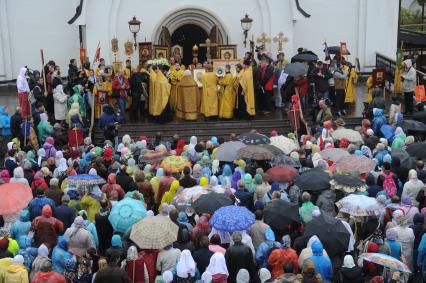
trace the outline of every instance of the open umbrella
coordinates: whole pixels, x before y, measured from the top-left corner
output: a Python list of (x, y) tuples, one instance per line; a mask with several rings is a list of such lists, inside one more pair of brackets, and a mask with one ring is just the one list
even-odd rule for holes
[(347, 156), (343, 157), (336, 162), (336, 168), (344, 172), (349, 173), (355, 173), (359, 174), (368, 173), (375, 170), (376, 164), (372, 159), (362, 155), (349, 155), (351, 156)]
[(276, 156), (272, 159), (272, 164), (275, 166), (290, 166), (296, 168), (301, 168), (302, 166), (299, 160), (288, 156), (283, 154)]
[(289, 154), (293, 151), (298, 149), (299, 148), (293, 140), (282, 135), (277, 136), (273, 137), (270, 138), (271, 144), (272, 145), (276, 146), (278, 148), (285, 154)]
[(408, 173), (410, 169), (415, 169), (416, 165), (416, 158), (413, 157), (409, 155), (407, 151), (402, 149), (392, 149), (391, 154), (392, 159), (394, 164), (396, 159), (399, 159), (400, 164), (398, 176), (401, 178), (405, 179), (408, 177)]
[(80, 174), (78, 175), (70, 176), (65, 179), (64, 182), (69, 185), (72, 185), (76, 187), (88, 187), (98, 185), (105, 184), (106, 182), (102, 177), (88, 174)]
[(246, 146), (243, 142), (239, 141), (229, 141), (231, 142), (226, 142), (219, 146), (219, 147), (214, 153), (215, 158), (221, 161), (227, 162), (231, 162), (237, 159), (237, 154), (238, 150)]
[(296, 63), (292, 63), (286, 66), (284, 70), (284, 72), (290, 76), (295, 77), (306, 75), (308, 71), (308, 65), (307, 65), (303, 63), (297, 62)]
[(299, 214), (299, 209), (298, 205), (279, 199), (270, 202), (265, 206), (263, 214), (264, 214), (264, 222), (270, 226), (275, 231), (283, 231), (286, 227), (288, 225), (294, 222), (300, 223), (301, 221)]
[(359, 217), (366, 216), (376, 216), (379, 211), (382, 208), (375, 198), (370, 197), (363, 195), (351, 194), (336, 202), (336, 206), (337, 206), (340, 212), (348, 213), (350, 215)]
[(360, 133), (357, 131), (351, 129), (343, 128), (344, 129), (339, 129), (335, 130), (332, 134), (333, 139), (335, 139), (339, 140), (343, 138), (345, 138), (349, 140), (350, 142), (355, 143), (363, 143), (363, 139)]
[(298, 176), (298, 172), (294, 167), (286, 166), (277, 166), (279, 167), (274, 167), (267, 170), (266, 172), (270, 178), (271, 181), (278, 182), (282, 182), (284, 183), (292, 181)]
[(310, 222), (306, 223), (303, 237), (306, 241), (315, 234), (321, 241), (330, 258), (337, 254), (343, 253), (347, 251), (350, 237), (350, 235), (348, 231), (342, 222), (335, 218), (322, 214), (319, 216), (313, 218)]
[(302, 53), (304, 52), (297, 54), (291, 58), (291, 62), (306, 62), (304, 61), (310, 62), (314, 62), (319, 60), (318, 56), (314, 54), (308, 53)]
[(422, 122), (414, 120), (403, 120), (396, 125), (400, 127), (407, 133), (426, 133), (426, 124)]
[(418, 142), (420, 143), (416, 143), (409, 145), (406, 149), (406, 150), (410, 156), (421, 159), (426, 160), (426, 142)]
[(322, 158), (331, 160), (334, 162), (338, 161), (341, 158), (345, 156), (349, 156), (350, 155), (348, 151), (344, 149), (340, 148), (329, 148), (321, 151), (320, 154), (322, 157)]
[(275, 156), (282, 154), (283, 154), (283, 152), (274, 146), (270, 145), (249, 145), (245, 147), (240, 149), (237, 154), (237, 158), (240, 159), (265, 160), (270, 160)]
[(368, 187), (359, 177), (355, 176), (347, 175), (335, 174), (330, 182), (330, 183), (334, 188), (335, 189), (342, 190), (347, 193), (352, 193), (356, 191), (360, 192), (364, 192)]
[(298, 178), (297, 176), (295, 184), (303, 191), (319, 191), (327, 189), (330, 187), (330, 177), (327, 173), (322, 170), (315, 168), (317, 169), (313, 169), (303, 172)]
[(200, 214), (204, 213), (208, 213), (211, 215), (220, 208), (222, 207), (229, 206), (233, 204), (233, 202), (227, 195), (220, 193), (214, 193), (213, 191), (213, 193), (202, 195), (192, 204), (192, 206), (197, 213)]
[(148, 216), (135, 224), (132, 228), (130, 235), (130, 239), (137, 245), (142, 249), (161, 249), (171, 244), (177, 240), (178, 226), (171, 221), (168, 217), (160, 216)]
[(187, 167), (191, 167), (191, 163), (188, 159), (187, 157), (179, 156), (169, 156), (165, 158), (164, 158), (160, 165), (160, 167), (164, 168), (168, 168), (170, 169), (172, 173), (179, 173), (183, 171), (184, 167), (189, 166)]
[(194, 186), (194, 187), (182, 189), (183, 190), (179, 190), (173, 199), (172, 203), (176, 208), (176, 209), (180, 211), (184, 211), (188, 208), (192, 206), (192, 205), (200, 196), (211, 193), (209, 189), (208, 191), (208, 188), (201, 186)]
[(146, 214), (146, 210), (144, 206), (141, 201), (137, 200), (127, 197), (126, 197), (115, 204), (112, 209), (108, 218), (111, 224), (115, 231), (123, 233), (126, 233), (132, 226), (134, 224), (143, 218)]
[(0, 215), (4, 215), (13, 214), (18, 212), (26, 207), (33, 198), (32, 191), (30, 187), (24, 184), (20, 183), (8, 183), (0, 185), (0, 194), (1, 198), (0, 205)]
[[(340, 46), (329, 46), (328, 49), (328, 53), (331, 54), (340, 54)], [(349, 56), (350, 54), (349, 49), (347, 52)], [(324, 51), (325, 53), (325, 50)]]
[(411, 273), (411, 271), (408, 266), (404, 263), (391, 256), (381, 253), (364, 253), (360, 255), (361, 259), (377, 264), (389, 269), (396, 270), (407, 273)]
[(221, 207), (214, 213), (212, 218), (210, 219), (209, 224), (217, 230), (226, 232), (243, 231), (247, 229), (254, 224), (255, 220), (254, 214), (244, 207), (231, 205), (229, 206)]
[(270, 143), (270, 139), (266, 136), (262, 134), (249, 132), (250, 133), (241, 134), (239, 138), (240, 141), (247, 145), (251, 145), (268, 144)]

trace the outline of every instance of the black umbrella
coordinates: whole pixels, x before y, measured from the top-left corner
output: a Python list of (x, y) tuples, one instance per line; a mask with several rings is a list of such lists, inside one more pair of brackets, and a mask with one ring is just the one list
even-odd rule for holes
[(334, 174), (333, 178), (330, 182), (334, 187), (336, 189), (342, 190), (347, 193), (352, 193), (356, 191), (360, 192), (364, 192), (368, 187), (359, 177), (348, 175)]
[(281, 155), (275, 156), (272, 160), (272, 164), (275, 166), (288, 166), (296, 168), (301, 168), (302, 166), (299, 160), (288, 156), (283, 154)]
[(331, 179), (329, 175), (325, 172), (319, 169), (312, 169), (303, 173), (296, 179), (295, 184), (303, 191), (319, 191), (327, 189), (330, 187), (330, 181)]
[(426, 133), (426, 124), (423, 123), (419, 121), (411, 120), (403, 120), (396, 125), (400, 127), (407, 133), (407, 132)]
[[(331, 54), (340, 54), (340, 46), (329, 46), (328, 49), (328, 53)], [(348, 55), (352, 54), (348, 51), (350, 50), (347, 51)], [(325, 50), (324, 51), (325, 53)]]
[(211, 216), (218, 209), (225, 206), (232, 205), (233, 201), (226, 195), (222, 193), (214, 193), (213, 191), (213, 193), (201, 195), (192, 205), (195, 211), (199, 214), (205, 213), (209, 213)]
[(270, 139), (266, 136), (262, 134), (257, 133), (253, 133), (249, 132), (250, 133), (245, 133), (240, 135), (239, 140), (245, 144), (248, 145), (271, 144), (270, 143)]
[(399, 159), (399, 168), (394, 168), (399, 170), (399, 172), (398, 176), (404, 178), (406, 178), (410, 169), (415, 169), (415, 165), (416, 161), (415, 158), (410, 156), (407, 152), (407, 151), (400, 149), (392, 149), (391, 153), (392, 161), (392, 167), (396, 167), (394, 166), (397, 165), (397, 161), (395, 160)]
[(303, 63), (297, 62), (296, 63), (292, 63), (286, 66), (284, 70), (284, 72), (290, 76), (295, 77), (306, 75), (308, 71), (308, 65), (307, 65)]
[(270, 202), (265, 206), (264, 211), (264, 222), (272, 227), (271, 228), (279, 234), (285, 230), (286, 226), (295, 222), (301, 223), (301, 221), (298, 210), (298, 205), (279, 199)]
[(315, 235), (319, 238), (323, 245), (323, 246), (330, 258), (335, 255), (344, 253), (347, 251), (350, 238), (350, 234), (344, 225), (341, 221), (335, 218), (322, 214), (319, 216), (313, 218), (310, 222), (306, 223), (303, 238), (306, 242), (311, 237)]
[(306, 62), (304, 61), (310, 62), (314, 62), (319, 60), (318, 56), (314, 54), (304, 53), (300, 53), (292, 57), (291, 62)]
[(415, 143), (411, 145), (408, 146), (406, 150), (410, 156), (421, 159), (426, 160), (426, 142), (422, 142), (420, 143)]

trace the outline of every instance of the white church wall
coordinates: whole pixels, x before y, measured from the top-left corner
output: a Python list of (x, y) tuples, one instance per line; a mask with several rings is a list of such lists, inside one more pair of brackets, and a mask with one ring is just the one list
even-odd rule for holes
[[(231, 6), (228, 0), (217, 0), (213, 2), (208, 0), (192, 1), (194, 0), (182, 0), (171, 5), (169, 0), (159, 0), (150, 2), (148, 10), (145, 3), (137, 0), (91, 0), (87, 3), (86, 12), (107, 15), (111, 18), (109, 23), (102, 23), (95, 17), (85, 17), (88, 54), (93, 54), (99, 41), (101, 48), (101, 56), (106, 58), (110, 62), (115, 59), (110, 49), (110, 41), (115, 35), (119, 42), (119, 51), (116, 59), (124, 62), (126, 58), (124, 51), (124, 43), (129, 39), (133, 44), (133, 36), (129, 30), (127, 22), (134, 16), (142, 22), (140, 31), (137, 36), (137, 42), (150, 41), (156, 43), (155, 32), (157, 28), (161, 27), (161, 21), (174, 12), (185, 8), (200, 8), (215, 16), (227, 32), (229, 44), (238, 44), (238, 57), (242, 57), (245, 51), (249, 49), (249, 43), (245, 49), (243, 43), (244, 38), (240, 23), (240, 19), (247, 13), (253, 20), (253, 25), (248, 36), (248, 40), (257, 38), (264, 31), (272, 38), (282, 31), (289, 40), (288, 44), (284, 44), (284, 52), (292, 53), (293, 44), (292, 23), (292, 12), (290, 0), (234, 0)], [(267, 44), (267, 48), (275, 54), (277, 43)], [(136, 51), (132, 57), (132, 61), (137, 62), (138, 55)]]
[(3, 0), (2, 7), (6, 7), (7, 19), (7, 25), (9, 36), (7, 49), (4, 43), (2, 49), (3, 56), (10, 56), (9, 66), (5, 66), (7, 62), (6, 60), (0, 61), (4, 70), (9, 70), (1, 80), (6, 80), (15, 79), (21, 67), (26, 65), (31, 68), (37, 69), (41, 69), (40, 54), (40, 48), (44, 49), (46, 63), (50, 59), (54, 60), (61, 67), (63, 74), (67, 71), (70, 58), (78, 58), (78, 50), (79, 46), (78, 33), (78, 26), (67, 25), (67, 21), (74, 15), (78, 0), (43, 0), (43, 2), (30, 0), (17, 0), (9, 1)]

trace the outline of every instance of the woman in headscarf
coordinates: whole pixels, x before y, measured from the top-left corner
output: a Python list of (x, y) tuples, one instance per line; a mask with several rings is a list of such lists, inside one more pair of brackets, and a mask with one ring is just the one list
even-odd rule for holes
[(156, 192), (156, 203), (160, 203), (165, 193), (169, 190), (172, 183), (172, 182), (176, 180), (171, 174), (171, 170), (167, 168), (164, 171), (164, 176), (161, 177), (159, 183), (158, 189)]
[(54, 248), (52, 254), (52, 263), (54, 271), (59, 273), (63, 275), (66, 270), (72, 270), (76, 264), (76, 260), (73, 256), (68, 250), (68, 238), (64, 236), (59, 236), (57, 244)]
[(177, 263), (175, 269), (176, 278), (177, 282), (185, 281), (186, 282), (194, 282), (200, 278), (200, 275), (196, 267), (196, 264), (189, 250), (183, 250)]
[(67, 119), (67, 111), (68, 113), (67, 103), (68, 95), (64, 93), (62, 84), (60, 84), (56, 86), (57, 87), (53, 90), (54, 110), (55, 120), (58, 121), (63, 121)]
[(267, 174), (263, 174), (263, 176), (260, 174), (256, 174), (254, 178), (254, 182), (255, 188), (254, 195), (253, 193), (254, 202), (258, 201), (262, 201), (264, 195), (270, 191), (271, 187), (268, 181), (269, 177)]
[(291, 263), (293, 267), (293, 273), (297, 274), (298, 270), (298, 258), (297, 254), (295, 250), (291, 248), (291, 239), (289, 235), (285, 235), (282, 239), (282, 244), (281, 248), (273, 250), (270, 254), (268, 259), (268, 263), (272, 270), (272, 278), (275, 279), (281, 276), (284, 272), (283, 267), (289, 263)]
[(41, 115), (40, 113), (40, 121), (37, 127), (39, 142), (40, 145), (45, 143), (44, 142), (46, 141), (47, 137), (51, 135), (53, 131), (53, 127), (51, 125), (48, 120), (48, 117), (46, 113), (42, 113)]
[(392, 142), (391, 147), (393, 149), (400, 149), (404, 147), (405, 146), (405, 142), (406, 136), (404, 132), (401, 127), (397, 127), (395, 130), (394, 134), (394, 138)]
[(396, 210), (393, 214), (393, 220), (396, 224), (395, 230), (397, 234), (397, 238), (401, 245), (402, 256), (404, 256), (410, 269), (412, 270), (413, 266), (412, 262), (413, 258), (413, 248), (415, 237), (413, 230), (407, 226), (405, 217), (404, 213), (400, 210)]
[(32, 279), (37, 272), (40, 271), (41, 267), (45, 261), (50, 261), (49, 257), (49, 251), (46, 245), (42, 244), (38, 247), (37, 254), (38, 252), (38, 254), (34, 261), (33, 261), (30, 275), (30, 279)]
[[(319, 238), (315, 235), (314, 235), (308, 240), (307, 247), (302, 250), (299, 256), (298, 261), (299, 266), (303, 266), (305, 260), (309, 258), (313, 255), (312, 250), (312, 244), (316, 241), (317, 241), (321, 242)], [(323, 249), (323, 254), (324, 256), (328, 256), (328, 255), (325, 249)]]
[(62, 179), (66, 176), (68, 167), (67, 164), (67, 162), (65, 158), (60, 158), (56, 168), (55, 169), (53, 173), (53, 177), (55, 178)]
[(237, 190), (238, 186), (238, 182), (241, 178), (241, 174), (240, 171), (235, 171), (232, 176), (231, 185), (232, 188), (236, 190)]
[(30, 90), (28, 82), (26, 78), (27, 68), (24, 67), (20, 69), (19, 74), (16, 81), (17, 88), (17, 92), (20, 106), (22, 110), (22, 117), (26, 117), (30, 115), (30, 107), (28, 97), (29, 92), (30, 94)]
[(163, 203), (171, 204), (172, 201), (175, 196), (177, 191), (180, 187), (179, 181), (175, 180), (174, 180), (170, 186), (170, 190), (165, 193), (164, 194), (161, 200), (159, 208), (161, 209)]
[(197, 248), (199, 245), (199, 241), (202, 236), (208, 236), (211, 230), (211, 229), (208, 222), (208, 218), (205, 216), (201, 216), (196, 223), (195, 227), (192, 229), (191, 233), (191, 237), (192, 241)]
[[(156, 202), (157, 200), (157, 194), (159, 190), (160, 180), (163, 177), (164, 173), (164, 169), (162, 168), (158, 168), (156, 171), (156, 175), (150, 179), (150, 183), (151, 183), (153, 189), (156, 196)], [(157, 204), (159, 203), (158, 201)]]
[(255, 192), (255, 188), (256, 188), (254, 183), (253, 180), (252, 176), (248, 173), (247, 172), (244, 176), (245, 189), (248, 190), (249, 193), (253, 194)]
[(127, 252), (127, 256), (126, 261), (125, 270), (130, 278), (132, 283), (139, 283), (150, 282), (148, 272), (145, 261), (143, 257), (138, 255), (138, 252), (136, 247), (134, 246), (130, 246)]
[(346, 255), (344, 258), (343, 264), (341, 268), (339, 269), (337, 277), (338, 278), (338, 282), (343, 283), (364, 283), (364, 277), (361, 268), (360, 268), (356, 265), (355, 265), (353, 257), (350, 255)]
[(181, 156), (181, 154), (182, 154), (184, 150), (185, 142), (183, 139), (179, 139), (177, 143), (177, 147), (175, 151), (176, 151), (176, 156)]
[(80, 256), (84, 256), (89, 248), (95, 248), (95, 246), (91, 233), (85, 229), (84, 220), (81, 216), (76, 217), (72, 226), (65, 231), (64, 236), (67, 236), (69, 239), (68, 245), (69, 251), (75, 255)]
[(188, 146), (188, 152), (190, 152), (190, 153), (194, 151), (195, 153), (195, 147), (197, 144), (198, 143), (197, 138), (196, 136), (191, 136), (189, 145)]
[(422, 181), (418, 179), (417, 175), (417, 171), (413, 169), (411, 169), (408, 175), (409, 179), (404, 185), (401, 197), (402, 199), (405, 195), (411, 199), (413, 206), (414, 206), (418, 207), (419, 205), (418, 201), (416, 199), (419, 192), (423, 189), (425, 185)]
[(386, 230), (386, 238), (385, 243), (389, 248), (390, 252), (390, 256), (391, 256), (399, 260), (401, 260), (401, 244), (398, 240), (397, 242), (397, 233), (395, 229), (394, 228), (390, 228)]
[(219, 253), (215, 253), (210, 259), (210, 262), (206, 269), (201, 278), (203, 282), (220, 283), (227, 283), (227, 281), (229, 274), (223, 254)]
[(10, 179), (10, 183), (20, 183), (24, 184), (28, 186), (29, 184), (27, 178), (26, 180), (24, 176), (24, 172), (22, 168), (23, 167), (18, 167), (13, 170), (13, 178)]
[(80, 112), (80, 108), (78, 103), (75, 102), (71, 104), (71, 107), (68, 113), (68, 124), (70, 129), (79, 128), (83, 128), (83, 120)]
[(227, 164), (225, 164), (223, 168), (222, 175), (219, 176), (219, 181), (223, 188), (227, 189), (232, 187), (231, 181), (232, 175), (232, 171), (231, 167)]

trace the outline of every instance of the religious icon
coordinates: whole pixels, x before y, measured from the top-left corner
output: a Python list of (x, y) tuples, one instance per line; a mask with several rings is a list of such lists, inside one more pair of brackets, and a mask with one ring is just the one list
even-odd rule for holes
[(183, 54), (183, 47), (179, 45), (174, 45), (173, 47), (172, 45), (171, 51), (172, 49), (172, 54), (170, 55), (176, 59), (177, 58), (182, 58)]
[(111, 49), (113, 53), (117, 53), (119, 49), (118, 46), (118, 40), (117, 38), (113, 38), (111, 41)]
[(124, 46), (125, 50), (125, 54), (130, 58), (130, 57), (133, 53), (133, 46), (132, 42), (128, 41), (126, 42), (125, 42)]
[(222, 69), (225, 70), (226, 65), (230, 65), (231, 69), (230, 71), (233, 76), (236, 76), (237, 72), (236, 71), (236, 65), (238, 64), (242, 64), (242, 60), (238, 59), (227, 60), (221, 59), (217, 59), (213, 60), (213, 71), (216, 73), (218, 69)]
[(381, 88), (385, 87), (386, 77), (386, 69), (384, 68), (375, 68), (372, 73), (373, 81), (373, 86), (376, 87), (381, 87)]
[(348, 51), (346, 42), (340, 42), (340, 55), (343, 56), (348, 55)]
[(169, 56), (169, 47), (165, 46), (162, 46), (154, 45), (154, 57), (155, 59), (168, 58)]
[(236, 45), (219, 45), (218, 48), (219, 58), (223, 60), (233, 60), (237, 58), (236, 51)]
[(152, 43), (150, 42), (141, 42), (143, 43), (139, 43), (139, 63), (141, 64), (146, 61), (152, 59)]

